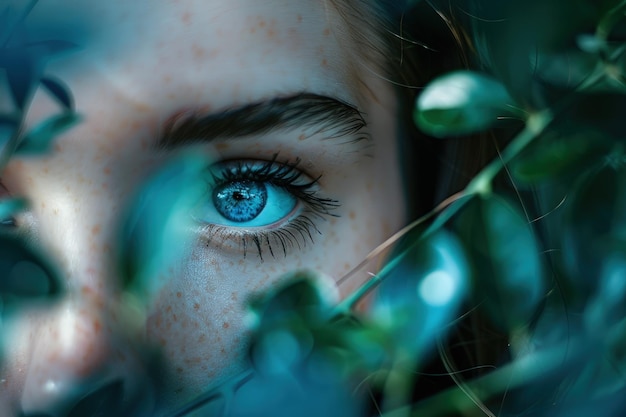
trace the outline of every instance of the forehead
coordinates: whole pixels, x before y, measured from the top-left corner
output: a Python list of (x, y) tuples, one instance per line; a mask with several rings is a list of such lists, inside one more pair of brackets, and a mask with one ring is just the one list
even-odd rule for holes
[(29, 17), (30, 25), (40, 25), (50, 32), (59, 27), (83, 48), (80, 52), (51, 66), (55, 73), (84, 90), (94, 90), (105, 85), (108, 93), (113, 91), (149, 103), (168, 101), (175, 102), (177, 97), (185, 97), (180, 106), (191, 105), (195, 97), (205, 104), (218, 107), (311, 89), (321, 93), (338, 95), (342, 100), (353, 101), (349, 94), (351, 79), (341, 43), (342, 25), (340, 19), (324, 0), (115, 0), (105, 1), (41, 0)]

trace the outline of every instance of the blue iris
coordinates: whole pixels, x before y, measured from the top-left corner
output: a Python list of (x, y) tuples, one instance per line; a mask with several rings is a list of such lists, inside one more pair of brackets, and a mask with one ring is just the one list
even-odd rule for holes
[(299, 200), (287, 189), (275, 185), (267, 181), (256, 181), (248, 179), (220, 181), (211, 185), (209, 198), (203, 201), (195, 210), (195, 217), (205, 223), (223, 226), (236, 227), (261, 227), (277, 223), (288, 218), (294, 212)]
[(264, 184), (259, 182), (245, 180), (226, 183), (216, 188), (213, 192), (213, 202), (218, 212), (226, 219), (236, 222), (247, 222), (253, 220), (262, 212), (266, 205), (267, 201), (267, 190)]

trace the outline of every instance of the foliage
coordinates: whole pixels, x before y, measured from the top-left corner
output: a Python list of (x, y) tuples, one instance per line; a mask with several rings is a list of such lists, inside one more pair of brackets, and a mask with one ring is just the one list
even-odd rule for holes
[[(55, 137), (78, 122), (80, 118), (74, 111), (73, 97), (63, 82), (45, 74), (46, 62), (75, 48), (73, 43), (61, 40), (30, 40), (23, 24), (35, 1), (23, 10), (13, 10), (11, 5), (4, 6), (0, 15), (2, 25), (0, 29), (0, 74), (4, 75), (5, 85), (0, 90), (9, 92), (13, 110), (0, 112), (0, 173), (13, 155), (40, 155), (49, 151), (52, 142)], [(10, 230), (2, 230), (0, 234), (0, 275), (2, 279), (0, 286), (0, 300), (12, 308), (5, 308), (5, 313), (10, 313), (13, 309), (33, 300), (50, 299), (59, 295), (62, 290), (61, 280), (56, 270), (41, 251), (37, 248), (24, 236), (14, 233)], [(47, 91), (60, 105), (60, 112), (41, 122), (29, 131), (25, 131), (24, 126), (30, 103), (38, 87)], [(9, 199), (0, 202), (0, 219), (9, 219), (28, 207), (28, 203), (22, 199)]]
[[(294, 271), (286, 285), (251, 303), (252, 329), (249, 371), (205, 393), (173, 415), (296, 415), (355, 416), (377, 413), (387, 416), (476, 415), (477, 410), (487, 415), (614, 415), (624, 404), (624, 337), (626, 290), (626, 130), (621, 119), (626, 109), (624, 76), (626, 61), (626, 1), (466, 0), (462, 5), (467, 17), (466, 26), (478, 54), (475, 68), (443, 75), (426, 87), (417, 100), (413, 118), (420, 129), (438, 138), (455, 137), (492, 129), (502, 153), (471, 180), (465, 189), (416, 222), (392, 242), (394, 249), (378, 270), (365, 263), (356, 272), (372, 273), (372, 278), (350, 298), (338, 304), (324, 291), (323, 278), (313, 271)], [(1, 169), (13, 155), (30, 156), (48, 152), (55, 137), (80, 122), (69, 87), (44, 71), (48, 60), (77, 47), (63, 40), (32, 40), (22, 28), (29, 9), (0, 14), (8, 23), (0, 28), (0, 67), (4, 72), (14, 111), (0, 114)], [(154, 175), (138, 193), (120, 233), (118, 260), (127, 291), (144, 304), (155, 290), (158, 273), (174, 265), (183, 252), (185, 221), (198, 192), (200, 172), (208, 161), (185, 153)], [(426, 365), (465, 311), (475, 308), (510, 340), (510, 351), (496, 369), (470, 381), (454, 377), (456, 386), (413, 404), (414, 392), (422, 387), (416, 372)], [(57, 273), (44, 256), (21, 236), (0, 233), (0, 301), (14, 305), (57, 296), (63, 289)], [(24, 123), (35, 89), (42, 88), (57, 101), (61, 111), (24, 133)], [(116, 383), (78, 403), (71, 415), (96, 414), (120, 392), (120, 385)], [(0, 218), (8, 218), (28, 206), (20, 199), (0, 202)], [(354, 305), (376, 288), (368, 314), (358, 313)], [(505, 137), (497, 128), (502, 125), (520, 127), (513, 138)], [(170, 250), (174, 241), (182, 251)]]

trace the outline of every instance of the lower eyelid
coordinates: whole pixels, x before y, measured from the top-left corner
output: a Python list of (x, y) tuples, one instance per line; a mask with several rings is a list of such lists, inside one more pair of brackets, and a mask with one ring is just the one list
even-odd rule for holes
[(245, 259), (252, 252), (256, 252), (262, 261), (266, 252), (273, 258), (281, 254), (286, 257), (293, 250), (302, 250), (308, 246), (314, 244), (314, 236), (322, 234), (313, 219), (322, 220), (322, 215), (304, 207), (303, 203), (299, 203), (300, 207), (296, 209), (297, 215), (286, 222), (282, 222), (273, 228), (264, 227), (253, 229), (247, 229), (211, 224), (202, 225), (199, 231), (205, 240), (206, 247), (215, 246), (222, 251), (243, 253)]

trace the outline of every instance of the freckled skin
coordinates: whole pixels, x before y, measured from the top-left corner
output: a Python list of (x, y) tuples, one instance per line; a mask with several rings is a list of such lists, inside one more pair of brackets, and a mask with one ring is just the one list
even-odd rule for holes
[[(14, 416), (20, 408), (30, 412), (63, 409), (77, 399), (71, 388), (79, 384), (86, 393), (116, 378), (124, 378), (129, 393), (148, 379), (142, 349), (151, 345), (166, 359), (153, 398), (162, 410), (170, 409), (201, 393), (210, 384), (220, 382), (246, 367), (245, 300), (278, 284), (282, 275), (299, 268), (315, 269), (339, 279), (403, 224), (404, 212), (396, 159), (394, 100), (390, 87), (367, 71), (361, 75), (375, 98), (357, 83), (344, 49), (352, 45), (348, 39), (337, 39), (334, 34), (344, 22), (320, 0), (230, 0), (137, 0), (132, 2), (114, 0), (97, 4), (104, 32), (65, 62), (52, 63), (48, 70), (71, 87), (84, 122), (58, 139), (54, 152), (44, 158), (13, 161), (2, 178), (12, 193), (28, 196), (32, 208), (23, 227), (37, 237), (66, 277), (67, 291), (56, 305), (29, 308), (7, 325), (7, 345), (0, 387), (0, 416)], [(321, 141), (306, 128), (202, 147), (214, 159), (271, 159), (276, 152), (290, 160), (301, 157), (303, 168), (314, 177), (322, 175), (319, 185), (324, 195), (339, 200), (338, 216), (315, 221), (320, 233), (283, 254), (279, 249), (274, 259), (265, 250), (263, 262), (253, 249), (245, 256), (233, 242), (204, 238), (200, 232), (186, 262), (159, 278), (164, 285), (151, 297), (145, 316), (130, 314), (113, 263), (115, 235), (122, 209), (143, 181), (168, 158), (149, 147), (166, 119), (185, 109), (218, 109), (302, 91), (312, 91), (357, 104), (366, 116), (372, 141), (365, 157), (358, 151), (360, 144)], [(28, 119), (31, 124), (55, 110), (55, 103), (38, 93)], [(76, 2), (68, 0), (41, 1), (32, 13), (42, 15), (76, 7)], [(360, 277), (339, 289), (343, 297), (358, 286)]]

